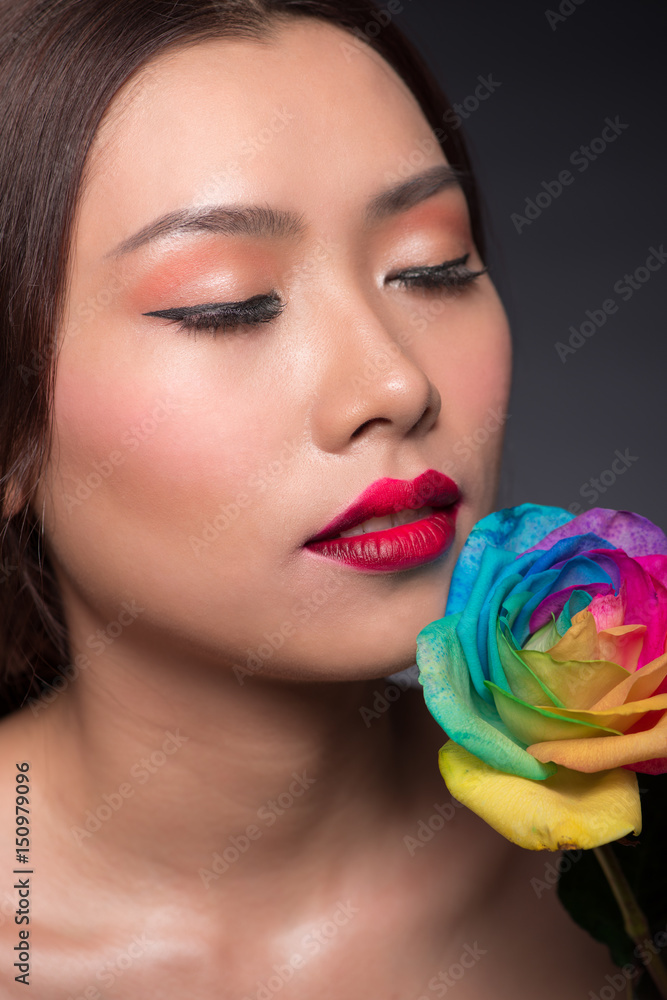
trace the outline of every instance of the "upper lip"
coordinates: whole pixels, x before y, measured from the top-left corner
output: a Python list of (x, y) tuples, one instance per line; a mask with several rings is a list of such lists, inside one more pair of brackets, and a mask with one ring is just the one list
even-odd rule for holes
[(451, 506), (460, 499), (460, 491), (456, 483), (445, 475), (433, 469), (429, 469), (411, 481), (386, 478), (380, 479), (370, 484), (348, 508), (338, 515), (316, 535), (308, 540), (305, 544), (326, 540), (373, 517), (380, 517), (406, 509), (417, 509), (424, 506), (443, 508)]

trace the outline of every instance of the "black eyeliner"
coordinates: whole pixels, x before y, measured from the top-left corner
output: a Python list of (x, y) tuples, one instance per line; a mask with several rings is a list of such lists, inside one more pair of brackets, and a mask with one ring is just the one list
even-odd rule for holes
[(199, 305), (146, 312), (141, 315), (174, 320), (183, 320), (190, 316), (208, 315), (212, 318), (224, 320), (226, 317), (236, 323), (250, 322), (254, 323), (267, 322), (279, 315), (285, 305), (280, 299), (277, 293), (273, 292), (266, 294), (258, 294), (246, 300), (236, 302), (214, 303), (207, 303)]
[[(190, 306), (145, 312), (141, 315), (181, 322), (180, 329), (187, 332), (226, 330), (231, 330), (241, 327), (250, 327), (269, 322), (279, 316), (286, 304), (273, 289), (270, 293), (256, 295), (246, 300), (218, 303), (213, 302)], [(438, 265), (407, 268), (388, 280), (400, 283), (407, 287), (447, 290), (461, 289), (474, 279), (488, 271), (487, 267), (475, 272), (465, 266), (470, 254), (466, 253), (460, 257), (445, 261)]]
[(449, 278), (451, 286), (467, 282), (488, 272), (488, 266), (478, 271), (473, 271), (466, 267), (466, 263), (470, 255), (466, 253), (460, 257), (446, 261), (438, 265), (427, 267), (418, 267), (405, 269), (395, 276), (392, 280), (409, 284), (418, 282), (422, 287), (446, 287)]

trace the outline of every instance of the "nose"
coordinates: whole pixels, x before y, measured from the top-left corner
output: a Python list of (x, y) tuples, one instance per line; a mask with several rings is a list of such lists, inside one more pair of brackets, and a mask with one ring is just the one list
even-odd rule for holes
[(346, 298), (344, 305), (339, 299), (326, 316), (325, 328), (319, 331), (326, 348), (322, 352), (315, 392), (315, 402), (310, 412), (312, 437), (319, 448), (329, 453), (342, 453), (364, 438), (375, 436), (395, 442), (409, 435), (414, 437), (426, 434), (436, 421), (442, 406), (439, 390), (405, 345), (404, 321), (383, 315), (384, 311), (360, 294)]

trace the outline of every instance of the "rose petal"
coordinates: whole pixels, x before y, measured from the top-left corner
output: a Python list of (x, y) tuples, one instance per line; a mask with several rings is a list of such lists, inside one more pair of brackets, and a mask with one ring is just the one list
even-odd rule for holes
[(639, 661), (639, 667), (665, 652), (665, 637), (667, 633), (667, 589), (647, 572), (638, 561), (631, 558), (622, 550), (607, 550), (600, 553), (599, 558), (605, 563), (615, 563), (623, 580), (626, 591), (626, 611), (625, 622), (630, 624), (643, 624), (648, 627)]
[[(546, 706), (550, 713), (561, 718), (588, 723), (616, 731), (624, 734), (649, 712), (663, 711), (667, 709), (667, 694), (663, 694), (636, 701), (630, 701), (607, 710), (580, 710)], [(535, 705), (536, 709), (542, 707)]]
[(550, 657), (557, 661), (580, 660), (592, 660), (599, 659), (599, 648), (598, 633), (594, 617), (588, 610), (585, 609), (575, 615), (569, 629), (549, 652)]
[(530, 636), (523, 646), (523, 649), (531, 649), (541, 651), (547, 651), (560, 641), (561, 637), (556, 626), (556, 618), (552, 615), (549, 621)]
[(549, 688), (537, 677), (521, 658), (512, 638), (510, 630), (505, 626), (505, 633), (500, 621), (497, 625), (496, 641), (504, 672), (512, 693), (522, 701), (529, 704), (558, 705), (565, 707), (553, 694)]
[(641, 808), (636, 775), (623, 767), (590, 776), (559, 767), (554, 775), (541, 782), (535, 782), (501, 772), (480, 760), (450, 740), (439, 751), (439, 769), (451, 794), (514, 844), (533, 850), (591, 849), (632, 833), (641, 833)]
[(625, 625), (607, 628), (598, 632), (600, 658), (617, 663), (632, 673), (637, 670), (638, 661), (642, 652), (646, 630), (646, 625)]
[(513, 734), (526, 744), (531, 744), (546, 737), (550, 740), (563, 740), (593, 738), (609, 733), (620, 735), (620, 731), (593, 720), (579, 720), (574, 717), (569, 720), (563, 714), (566, 710), (535, 705), (530, 705), (503, 691), (491, 682), (486, 681), (487, 685), (492, 692), (499, 715)]
[(565, 634), (548, 652), (553, 660), (604, 660), (616, 663), (629, 671), (636, 670), (639, 657), (642, 651), (646, 629), (645, 625), (626, 625), (598, 631), (595, 618), (588, 608), (573, 616), (571, 627)]
[(637, 557), (637, 562), (658, 582), (667, 588), (667, 556), (661, 555), (646, 555), (648, 556)]
[(539, 541), (533, 548), (548, 549), (559, 540), (577, 535), (590, 533), (595, 534), (611, 543), (615, 548), (621, 548), (630, 556), (648, 556), (656, 554), (667, 555), (667, 537), (661, 529), (646, 518), (632, 512), (601, 508), (592, 508), (564, 524), (557, 527)]
[(530, 619), (529, 628), (531, 633), (542, 627), (545, 622), (553, 616), (558, 618), (558, 631), (562, 634), (568, 629), (575, 614), (589, 606), (597, 596), (615, 593), (613, 586), (610, 582), (588, 582), (584, 591), (579, 584), (574, 584), (569, 587), (547, 595), (533, 611)]
[(642, 762), (632, 763), (623, 766), (624, 768), (641, 773), (652, 774), (662, 774), (667, 773), (667, 757), (661, 757), (648, 760)]
[[(515, 560), (506, 571), (519, 573), (524, 576), (517, 590), (530, 590), (531, 598), (524, 606), (513, 627), (518, 643), (523, 644), (529, 635), (544, 623), (555, 609), (551, 606), (550, 597), (559, 592), (564, 592), (563, 603), (567, 600), (567, 592), (586, 591), (586, 604), (590, 602), (590, 595), (601, 591), (606, 593), (611, 586), (617, 592), (622, 582), (618, 565), (611, 559), (605, 559), (604, 555), (614, 553), (613, 548), (605, 549), (605, 541), (589, 535), (560, 540), (551, 550), (544, 552), (534, 549)], [(541, 606), (545, 607), (543, 618), (535, 613)]]
[[(662, 774), (667, 772), (667, 757), (650, 758), (640, 762), (629, 763), (623, 766), (629, 769), (643, 773), (656, 774)], [(648, 731), (654, 727), (660, 721), (661, 713), (653, 713), (651, 712), (644, 715), (627, 733), (638, 733)]]
[(527, 751), (543, 762), (552, 761), (560, 765), (579, 771), (590, 773), (623, 767), (627, 764), (639, 763), (663, 756), (667, 750), (667, 713), (666, 712), (651, 730), (618, 736), (604, 736), (589, 740), (568, 740), (539, 742), (529, 746)]
[(617, 595), (612, 592), (605, 594), (599, 594), (595, 596), (587, 610), (593, 615), (598, 631), (612, 627), (624, 624), (626, 604), (624, 590)]
[(506, 551), (510, 553), (523, 553), (556, 527), (574, 520), (574, 516), (564, 509), (528, 503), (497, 511), (478, 521), (472, 529), (454, 568), (447, 601), (446, 614), (458, 613), (464, 609), (478, 576), (481, 560), (487, 548)]
[(606, 710), (629, 701), (635, 701), (662, 693), (660, 689), (661, 684), (667, 675), (667, 653), (640, 668), (625, 678), (616, 686), (612, 688), (594, 704), (589, 707), (596, 711)]
[[(559, 700), (565, 708), (589, 710), (598, 707), (598, 702), (611, 690), (618, 689), (623, 682), (631, 678), (627, 671), (616, 663), (600, 660), (585, 660), (555, 661), (550, 654), (537, 651), (523, 650), (518, 654), (537, 677), (549, 688), (553, 697)], [(620, 704), (626, 699), (620, 698), (613, 704)]]
[(538, 763), (509, 731), (500, 718), (493, 704), (488, 704), (479, 696), (471, 683), (467, 664), (457, 632), (460, 615), (451, 615), (428, 624), (417, 636), (417, 648), (416, 661), (419, 667), (419, 679), (424, 689), (424, 698), (429, 711), (449, 736), (454, 738), (484, 760), (491, 760), (506, 771), (534, 780), (542, 780), (555, 772), (555, 766)]

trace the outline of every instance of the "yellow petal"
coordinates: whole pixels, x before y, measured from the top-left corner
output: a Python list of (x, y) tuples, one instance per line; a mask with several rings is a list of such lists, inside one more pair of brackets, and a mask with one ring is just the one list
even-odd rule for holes
[(565, 740), (538, 742), (528, 746), (528, 752), (544, 763), (551, 762), (582, 772), (590, 773), (612, 768), (619, 768), (626, 764), (635, 763), (667, 756), (667, 713), (664, 713), (652, 729), (637, 733), (617, 736), (603, 736), (588, 740)]
[(554, 775), (541, 781), (534, 781), (498, 771), (450, 740), (439, 750), (439, 768), (451, 794), (509, 840), (522, 847), (533, 850), (591, 849), (632, 833), (639, 834), (641, 830), (641, 808), (636, 774), (623, 768), (587, 775), (560, 767)]
[(638, 624), (611, 626), (598, 632), (594, 615), (585, 608), (573, 616), (571, 626), (564, 635), (549, 651), (553, 659), (558, 661), (575, 660), (606, 660), (617, 664), (631, 671), (635, 670), (644, 641), (646, 626)]
[(585, 609), (573, 615), (571, 625), (564, 635), (549, 651), (553, 659), (558, 661), (577, 660), (592, 660), (599, 659), (598, 634), (594, 616)]

